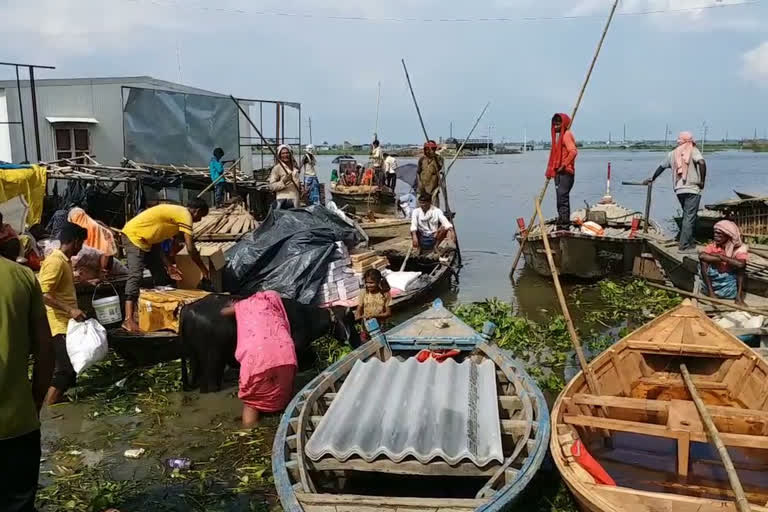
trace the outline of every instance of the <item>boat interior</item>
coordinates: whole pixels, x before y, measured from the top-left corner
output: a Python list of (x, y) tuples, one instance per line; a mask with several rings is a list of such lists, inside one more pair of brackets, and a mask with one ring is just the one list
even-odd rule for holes
[(584, 484), (593, 484), (597, 481), (575, 460), (572, 449), (579, 439), (620, 488), (714, 500), (730, 501), (734, 498), (724, 466), (709, 438), (682, 374), (681, 365), (685, 366), (732, 459), (749, 501), (763, 507), (768, 500), (768, 364), (745, 345), (708, 319), (701, 311), (690, 305), (683, 305), (633, 332), (590, 364), (588, 374), (581, 373), (567, 388), (553, 414), (557, 421), (553, 448), (569, 470), (567, 476)]
[[(445, 320), (430, 320), (426, 323), (409, 321), (399, 327), (401, 331), (386, 344), (376, 337), (319, 376), (302, 391), (296, 407), (286, 413), (290, 415), (285, 444), (285, 465), (296, 496), (305, 510), (334, 510), (318, 508), (342, 503), (359, 507), (365, 504), (390, 504), (403, 500), (402, 505), (416, 506), (416, 510), (473, 510), (506, 485), (515, 482), (533, 453), (545, 449), (538, 431), (542, 413), (546, 416), (546, 405), (537, 401), (537, 396), (520, 376), (521, 370), (497, 347), (471, 340), (463, 346), (449, 341), (457, 339), (468, 326), (443, 325), (440, 329), (434, 325)], [(479, 368), (484, 363), (496, 395), (486, 398), (497, 422), (490, 430), (500, 444), (501, 458), (479, 465), (466, 457), (446, 463), (446, 457), (432, 453), (425, 464), (419, 454), (363, 456), (357, 452), (340, 456), (325, 454), (317, 460), (310, 460), (305, 447), (330, 411), (325, 429), (341, 429), (345, 423), (331, 407), (342, 393), (353, 393), (357, 377), (348, 378), (359, 365), (377, 360), (382, 363), (395, 359), (404, 366), (409, 362), (414, 366), (416, 354), (422, 348), (455, 348), (460, 351), (449, 360), (438, 364), (457, 367), (469, 362)], [(379, 403), (392, 404), (399, 414), (420, 414), (419, 410), (402, 410), (403, 396), (419, 392), (429, 396), (429, 380), (418, 383), (418, 377), (412, 388), (409, 383), (378, 383), (358, 392), (363, 402), (370, 398)], [(412, 340), (430, 330), (440, 330), (440, 337), (415, 347)], [(432, 408), (438, 407), (440, 419), (457, 417), (451, 407), (436, 405), (426, 398)], [(453, 400), (470, 402), (469, 408), (476, 407), (470, 397), (453, 396)], [(471, 420), (455, 420), (459, 431), (466, 430), (465, 423), (471, 424)], [(416, 372), (426, 372), (428, 362), (423, 364)], [(479, 444), (488, 429), (481, 427)], [(470, 379), (470, 389), (478, 384)], [(420, 407), (425, 416), (430, 412)], [(433, 451), (445, 448), (437, 446)]]

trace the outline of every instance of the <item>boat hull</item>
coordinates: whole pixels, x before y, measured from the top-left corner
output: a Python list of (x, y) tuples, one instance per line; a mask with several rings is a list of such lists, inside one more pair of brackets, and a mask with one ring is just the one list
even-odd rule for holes
[[(608, 239), (571, 233), (560, 235), (550, 235), (549, 240), (555, 263), (560, 275), (592, 280), (601, 279), (610, 275), (619, 275), (631, 273), (635, 258), (641, 255), (643, 250), (643, 243), (641, 239)], [(539, 237), (527, 240), (522, 251), (526, 262), (537, 274), (546, 277), (552, 277), (546, 254), (543, 240)]]
[[(502, 512), (515, 503), (540, 467), (547, 452), (550, 428), (547, 404), (541, 391), (510, 353), (488, 343), (476, 332), (472, 338), (462, 334), (455, 336), (427, 336), (412, 338), (406, 330), (397, 335), (398, 329), (435, 330), (435, 318), (425, 313), (443, 315), (446, 310), (436, 302), (432, 309), (402, 324), (381, 337), (376, 337), (324, 371), (303, 388), (288, 406), (282, 418), (275, 437), (272, 460), (274, 479), (283, 509), (290, 512), (342, 512), (349, 511), (374, 512), (437, 512)], [(524, 452), (504, 453), (511, 460), (523, 460), (522, 465), (515, 468), (514, 478), (505, 479), (503, 485), (484, 498), (444, 498), (440, 497), (384, 496), (369, 492), (355, 494), (329, 491), (319, 492), (308, 492), (298, 475), (301, 458), (297, 456), (302, 442), (295, 432), (301, 428), (304, 411), (316, 411), (313, 400), (322, 397), (333, 381), (334, 397), (342, 390), (339, 383), (357, 361), (399, 355), (409, 357), (422, 347), (439, 348), (456, 348), (466, 355), (473, 353), (493, 362), (496, 374), (503, 375), (502, 394), (509, 394), (513, 388), (523, 404), (519, 414), (535, 419), (520, 439), (526, 440)], [(393, 462), (377, 458), (373, 463), (383, 464), (387, 469), (367, 474), (398, 473)], [(314, 471), (315, 476), (306, 480), (312, 488), (312, 478), (317, 482), (319, 465), (328, 458), (306, 465), (306, 472)], [(431, 462), (405, 472), (417, 483), (423, 469), (429, 467)], [(345, 459), (334, 462), (335, 475), (342, 472), (351, 461)], [(427, 471), (424, 475), (446, 474), (439, 471), (455, 471), (436, 461), (441, 468), (437, 473)], [(360, 468), (366, 463), (358, 459), (351, 471), (372, 471)], [(413, 324), (420, 316), (425, 316), (417, 324)], [(453, 327), (448, 327), (449, 334), (454, 334)], [(499, 419), (504, 417), (500, 405)], [(495, 417), (485, 421), (500, 421)]]
[(332, 188), (331, 193), (332, 200), (340, 207), (347, 206), (353, 207), (360, 213), (364, 213), (368, 211), (372, 211), (376, 213), (394, 213), (396, 209), (395, 196), (393, 192), (387, 189), (380, 189), (372, 193), (354, 193), (339, 191)]
[[(695, 238), (698, 240), (712, 240), (714, 235), (714, 225), (722, 219), (722, 217), (704, 216), (698, 216), (694, 233)], [(676, 216), (674, 220), (679, 230), (682, 222), (682, 217)]]
[[(768, 488), (760, 469), (766, 462), (768, 416), (765, 412), (765, 399), (758, 390), (768, 387), (768, 365), (746, 346), (711, 321), (699, 310), (686, 302), (636, 330), (595, 358), (587, 367), (593, 383), (581, 371), (568, 383), (555, 402), (551, 415), (553, 436), (550, 441), (550, 451), (563, 479), (582, 509), (594, 512), (652, 512), (663, 510), (690, 512), (736, 512), (727, 478), (702, 424), (680, 372), (680, 363), (686, 363), (692, 381), (714, 421), (748, 492), (752, 510), (764, 512)], [(587, 449), (596, 462), (617, 484), (600, 486), (587, 470), (592, 465), (577, 459)]]
[[(648, 244), (653, 255), (659, 262), (667, 277), (676, 287), (686, 291), (692, 292), (694, 288), (695, 278), (698, 272), (698, 258), (696, 254), (681, 255), (676, 249), (676, 244), (672, 242), (653, 241)], [(753, 272), (748, 266), (745, 288), (745, 292), (763, 297), (768, 297), (768, 271), (762, 270)]]
[(407, 219), (381, 219), (374, 222), (362, 222), (360, 225), (366, 233), (370, 239), (408, 238), (410, 235), (410, 227), (411, 221)]

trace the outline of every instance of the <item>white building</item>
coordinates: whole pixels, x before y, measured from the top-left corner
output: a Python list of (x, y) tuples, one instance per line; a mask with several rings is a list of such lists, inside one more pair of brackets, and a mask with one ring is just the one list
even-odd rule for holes
[[(145, 76), (135, 77), (53, 79), (36, 80), (37, 118), (39, 129), (40, 161), (50, 161), (78, 156), (86, 152), (104, 165), (119, 165), (125, 156), (137, 162), (198, 166), (207, 165), (214, 147), (223, 147), (228, 158), (245, 157), (242, 162), (243, 170), (248, 170), (249, 164), (259, 165), (264, 158), (256, 159), (256, 153), (264, 153), (261, 142), (229, 96)], [(0, 160), (9, 162), (38, 161), (30, 84), (27, 80), (21, 81), (21, 109), (16, 80), (0, 81)], [(301, 104), (281, 101), (238, 100), (272, 145), (281, 142), (301, 144)], [(286, 135), (286, 125), (292, 125), (296, 117), (298, 135), (291, 128)], [(20, 124), (6, 124), (21, 121), (23, 110), (24, 138)]]

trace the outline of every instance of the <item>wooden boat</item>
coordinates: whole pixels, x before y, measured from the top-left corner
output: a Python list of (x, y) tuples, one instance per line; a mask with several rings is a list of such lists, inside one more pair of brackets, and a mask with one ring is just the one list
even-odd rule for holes
[[(678, 288), (688, 291), (693, 291), (695, 278), (699, 271), (698, 253), (681, 253), (678, 248), (678, 244), (675, 240), (648, 238), (648, 246), (654, 256), (660, 264), (668, 279)], [(747, 277), (745, 285), (746, 292), (768, 298), (768, 259), (752, 251), (747, 264)], [(698, 250), (703, 250), (704, 246), (698, 246)]]
[[(631, 235), (632, 219), (640, 216), (639, 212), (633, 212), (614, 203), (593, 205), (588, 210), (582, 209), (572, 213), (572, 220), (579, 219), (602, 218), (600, 224), (606, 229), (603, 237), (584, 233), (578, 227), (573, 227), (568, 231), (557, 231), (554, 219), (549, 220), (546, 225), (550, 245), (560, 274), (585, 279), (599, 279), (612, 274), (623, 274), (631, 272), (635, 258), (643, 253), (643, 240), (638, 236)], [(531, 230), (523, 250), (523, 254), (527, 265), (534, 269), (540, 276), (551, 277), (550, 271), (539, 226), (535, 225)], [(648, 231), (660, 235), (661, 229), (652, 221)], [(516, 237), (519, 243), (522, 235), (518, 233)]]
[[(731, 456), (753, 511), (767, 512), (768, 487), (768, 363), (733, 336), (715, 324), (687, 301), (640, 328), (594, 359), (587, 368), (598, 388), (591, 390), (582, 371), (569, 383), (557, 399), (552, 410), (551, 453), (560, 473), (583, 510), (594, 512), (653, 512), (657, 511), (706, 512), (736, 511), (733, 495), (723, 466), (707, 435), (680, 373), (680, 363), (685, 364)], [(598, 484), (592, 474), (576, 459), (587, 450), (615, 482), (615, 486)]]
[[(721, 220), (725, 219), (725, 216), (720, 212), (704, 208), (704, 209), (699, 210), (694, 233), (694, 237), (699, 240), (712, 240), (714, 235), (714, 225)], [(675, 216), (674, 221), (680, 229), (682, 221), (682, 216)]]
[(332, 184), (330, 190), (333, 201), (341, 208), (345, 206), (354, 207), (359, 214), (364, 214), (370, 211), (377, 213), (393, 213), (396, 208), (395, 195), (391, 188), (384, 186), (371, 186), (365, 185), (347, 186), (338, 184)]
[(398, 215), (390, 214), (374, 214), (372, 215), (364, 215), (359, 218), (358, 222), (370, 239), (408, 238), (410, 235), (410, 230), (411, 220)]
[(745, 193), (734, 190), (734, 192), (738, 198), (743, 200), (746, 199), (754, 199), (758, 197), (757, 195)]
[[(406, 264), (405, 271), (420, 271), (424, 276), (419, 283), (420, 285), (392, 298), (391, 306), (396, 312), (435, 298), (439, 293), (450, 285), (452, 276), (458, 276), (460, 266), (459, 255), (454, 251), (441, 259), (434, 251), (423, 255), (418, 255), (411, 253)], [(371, 246), (372, 249), (389, 260), (391, 269), (399, 269), (406, 256), (412, 240), (408, 238), (394, 238), (382, 241)]]
[[(272, 462), (274, 479), (283, 509), (289, 512), (397, 511), (426, 512), (502, 511), (512, 504), (532, 479), (545, 457), (549, 435), (549, 415), (542, 393), (516, 360), (446, 310), (438, 300), (431, 308), (382, 335), (374, 334), (374, 338), (320, 374), (298, 393), (284, 413), (274, 440)], [(456, 359), (438, 363), (433, 359), (419, 364), (414, 356), (420, 349), (457, 349)], [(499, 442), (494, 433), (501, 435), (501, 458), (478, 464), (486, 447)], [(380, 380), (373, 378), (378, 368), (386, 368), (391, 378)], [(339, 442), (356, 446), (346, 452)], [(421, 431), (420, 441), (413, 442), (413, 433)], [(453, 447), (462, 446), (457, 458)]]

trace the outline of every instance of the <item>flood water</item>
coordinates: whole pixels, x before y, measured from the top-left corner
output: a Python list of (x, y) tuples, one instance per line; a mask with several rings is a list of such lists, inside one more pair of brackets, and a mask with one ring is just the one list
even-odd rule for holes
[[(543, 316), (542, 310), (554, 311), (558, 307), (551, 283), (523, 267), (521, 259), (517, 274), (517, 286), (513, 286), (508, 275), (518, 247), (514, 237), (517, 230), (516, 219), (523, 216), (528, 223), (534, 207), (534, 198), (538, 196), (543, 185), (548, 152), (542, 150), (516, 155), (500, 155), (487, 158), (458, 159), (447, 178), (451, 208), (456, 212), (455, 222), (463, 258), (460, 283), (457, 293), (447, 293), (444, 299), (446, 303), (480, 301), (491, 296), (516, 302), (520, 312), (536, 319)], [(606, 193), (606, 173), (608, 162), (612, 167), (611, 195), (618, 204), (643, 213), (646, 200), (646, 187), (622, 186), (621, 181), (640, 181), (651, 176), (665, 155), (661, 152), (610, 151), (582, 150), (577, 159), (575, 184), (571, 193), (572, 211), (584, 207), (584, 200), (593, 205)], [(736, 151), (706, 154), (708, 173), (701, 206), (734, 197), (733, 190), (768, 194), (768, 154)], [(651, 217), (661, 224), (672, 237), (677, 231), (671, 220), (679, 211), (679, 204), (672, 190), (672, 178), (669, 169), (654, 183)], [(555, 190), (551, 182), (542, 209), (546, 218), (555, 216)], [(320, 157), (319, 162), (319, 178), (326, 183), (330, 175), (332, 157)], [(400, 165), (416, 160), (399, 158)]]
[[(154, 413), (143, 405), (131, 412), (108, 416), (96, 416), (100, 404), (80, 403), (59, 405), (43, 413), (44, 462), (41, 484), (50, 490), (56, 474), (59, 483), (92, 467), (104, 471), (109, 481), (99, 483), (101, 510), (117, 504), (121, 511), (142, 510), (267, 510), (275, 508), (276, 495), (267, 475), (257, 492), (233, 495), (232, 488), (249, 485), (246, 475), (269, 474), (269, 450), (277, 419), (271, 416), (255, 433), (238, 434), (240, 403), (235, 394), (236, 388), (232, 386), (217, 394), (178, 393), (162, 394), (167, 404)], [(449, 193), (464, 262), (458, 287), (440, 294), (447, 304), (480, 301), (491, 296), (516, 303), (519, 313), (537, 320), (559, 310), (551, 282), (521, 268), (517, 273), (517, 287), (507, 277), (518, 246), (514, 239), (517, 217), (530, 218), (534, 200), (543, 185), (547, 151), (536, 151), (525, 154), (458, 160), (448, 177)], [(621, 186), (620, 181), (640, 181), (654, 173), (663, 153), (618, 151), (610, 152), (584, 151), (579, 155), (575, 187), (571, 195), (573, 209), (598, 201), (604, 194), (607, 162), (612, 162), (612, 196), (623, 206), (640, 211), (644, 209), (646, 187)], [(702, 205), (733, 197), (733, 189), (748, 192), (768, 192), (764, 174), (768, 173), (768, 154), (729, 152), (706, 155), (709, 171)], [(224, 473), (228, 480), (213, 488), (187, 484), (184, 472), (175, 476), (163, 467), (166, 457), (188, 457), (195, 461), (197, 479), (208, 470), (215, 477), (216, 458), (231, 457), (228, 468), (218, 464), (219, 475)], [(678, 205), (671, 188), (671, 177), (668, 172), (655, 184), (652, 216), (674, 233), (666, 221), (678, 212)], [(227, 451), (234, 444), (264, 447), (258, 458)], [(152, 482), (148, 489), (127, 500), (122, 497), (130, 494), (130, 481)], [(332, 157), (319, 158), (319, 179), (328, 183)], [(147, 453), (139, 461), (123, 458), (124, 449), (146, 447)], [(543, 208), (546, 216), (554, 216), (554, 187), (550, 186)], [(220, 493), (223, 499), (215, 505), (198, 501)], [(70, 509), (64, 496), (64, 507), (43, 506), (45, 511)], [(84, 488), (70, 492), (88, 493), (93, 491)]]

